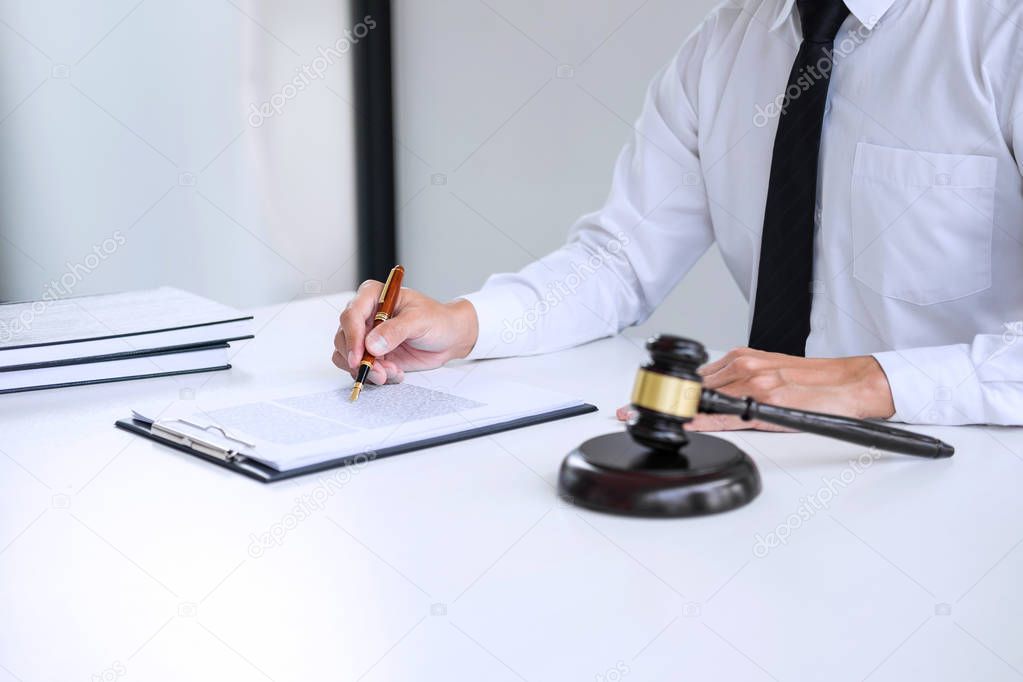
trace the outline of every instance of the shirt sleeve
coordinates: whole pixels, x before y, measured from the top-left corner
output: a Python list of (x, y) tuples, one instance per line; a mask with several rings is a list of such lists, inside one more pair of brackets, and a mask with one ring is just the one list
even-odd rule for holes
[(609, 197), (601, 210), (583, 217), (571, 228), (566, 245), (517, 272), (492, 275), (479, 292), (463, 296), (475, 306), (479, 321), (479, 335), (470, 359), (551, 352), (614, 334), (628, 326), (644, 321), (714, 241), (698, 146), (697, 113), (700, 69), (710, 41), (713, 14), (685, 43), (674, 59), (653, 79), (631, 138), (617, 158)]
[(888, 377), (896, 409), (893, 420), (918, 424), (958, 425), (975, 424), (1018, 425), (1023, 409), (1023, 320), (1005, 324), (1004, 333), (979, 335), (969, 344), (896, 350), (873, 354)]

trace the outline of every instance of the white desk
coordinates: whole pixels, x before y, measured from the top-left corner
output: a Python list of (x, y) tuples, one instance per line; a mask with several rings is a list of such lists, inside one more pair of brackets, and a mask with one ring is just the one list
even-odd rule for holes
[[(258, 310), (256, 340), (234, 347), (234, 370), (225, 373), (1, 397), (0, 407), (0, 682), (48, 680), (552, 680), (1019, 680), (1023, 675), (1023, 431), (1011, 429), (932, 429), (959, 450), (952, 460), (933, 461), (888, 455), (852, 477), (849, 463), (862, 449), (807, 435), (750, 433), (728, 436), (748, 449), (760, 467), (765, 490), (750, 506), (718, 517), (667, 521), (623, 519), (570, 508), (555, 499), (556, 474), (563, 455), (584, 438), (616, 429), (612, 411), (626, 399), (643, 352), (639, 340), (611, 339), (553, 356), (482, 363), (473, 371), (546, 385), (589, 400), (602, 409), (596, 414), (382, 460), (336, 478), (324, 505), (300, 520), (292, 514), (300, 495), (325, 495), (325, 475), (267, 486), (112, 428), (113, 421), (142, 401), (187, 399), (188, 393), (285, 384), (339, 373), (328, 362), (341, 296)], [(788, 517), (845, 471), (828, 508), (801, 519)], [(788, 543), (755, 557), (757, 539), (789, 523)], [(250, 553), (251, 538), (274, 529), (281, 541), (256, 557)]]

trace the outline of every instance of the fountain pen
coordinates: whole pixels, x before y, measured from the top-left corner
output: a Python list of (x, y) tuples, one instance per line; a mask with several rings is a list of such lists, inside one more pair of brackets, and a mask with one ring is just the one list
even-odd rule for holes
[[(378, 302), (378, 307), (371, 328), (375, 328), (393, 315), (399, 294), (404, 273), (404, 267), (397, 264), (390, 272), (382, 288)], [(363, 386), (376, 359), (372, 354), (365, 350), (358, 371), (356, 381), (350, 395), (350, 402), (357, 400), (362, 390)]]

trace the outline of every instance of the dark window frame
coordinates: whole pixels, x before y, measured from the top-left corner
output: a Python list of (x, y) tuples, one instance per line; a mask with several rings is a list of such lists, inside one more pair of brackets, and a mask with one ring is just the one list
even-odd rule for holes
[(390, 0), (352, 0), (353, 17), (358, 20), (371, 15), (376, 24), (369, 36), (355, 45), (353, 52), (355, 129), (355, 153), (357, 196), (357, 273), (360, 281), (383, 278), (397, 262), (395, 141), (394, 132), (394, 94), (392, 64), (392, 16)]

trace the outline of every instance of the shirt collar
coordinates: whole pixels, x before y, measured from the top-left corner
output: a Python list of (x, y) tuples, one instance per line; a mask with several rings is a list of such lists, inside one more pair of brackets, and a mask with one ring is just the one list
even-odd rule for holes
[[(845, 0), (851, 12), (868, 30), (872, 30), (896, 0)], [(772, 31), (776, 29), (793, 13), (796, 0), (782, 0), (781, 9), (775, 21), (771, 27)]]

